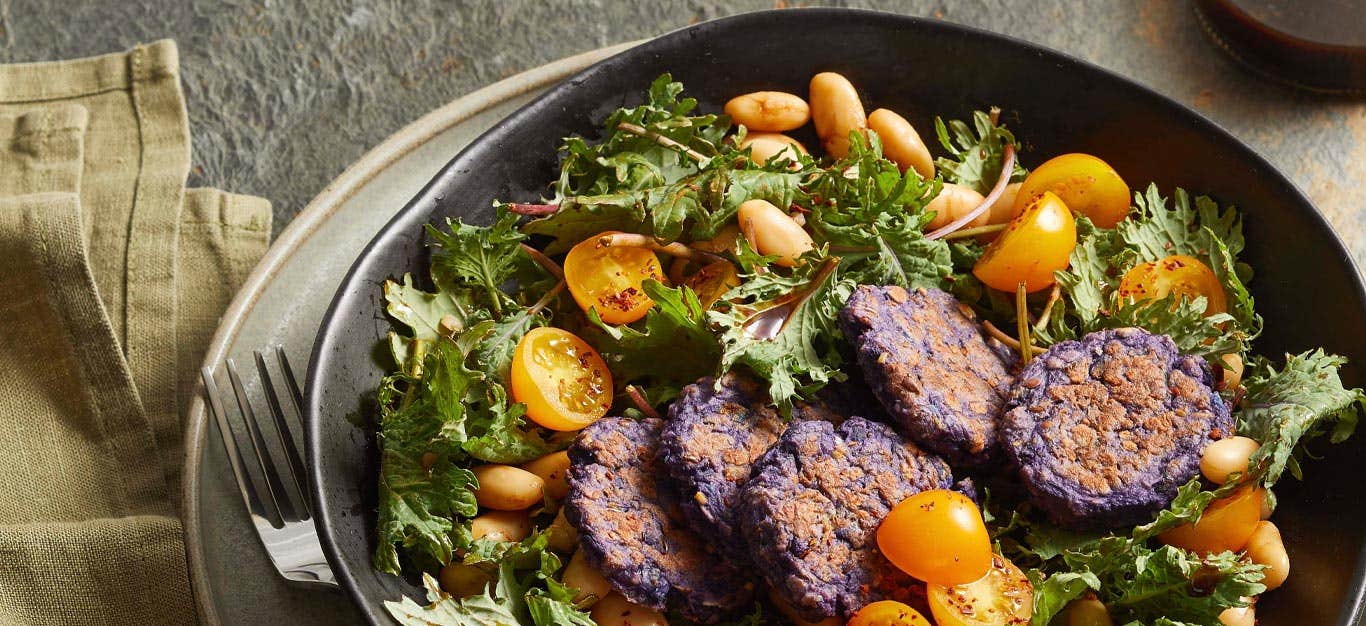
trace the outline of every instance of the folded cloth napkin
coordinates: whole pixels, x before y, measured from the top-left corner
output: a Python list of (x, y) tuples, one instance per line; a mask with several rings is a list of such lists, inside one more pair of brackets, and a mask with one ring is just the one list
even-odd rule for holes
[(196, 622), (177, 508), (182, 445), (180, 418), (210, 335), (225, 305), (267, 246), (271, 211), (267, 201), (208, 189), (184, 190), (190, 159), (188, 126), (174, 43), (165, 40), (118, 54), (64, 62), (0, 65), (0, 294), (0, 377), (6, 387), (0, 401), (0, 519), (0, 624), (186, 624)]

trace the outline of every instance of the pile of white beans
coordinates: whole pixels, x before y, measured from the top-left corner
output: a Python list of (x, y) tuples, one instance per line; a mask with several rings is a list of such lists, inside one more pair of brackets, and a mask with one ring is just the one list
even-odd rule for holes
[[(847, 156), (850, 146), (850, 134), (872, 132), (878, 136), (884, 156), (905, 172), (912, 169), (927, 181), (935, 176), (934, 159), (920, 135), (909, 121), (891, 109), (879, 108), (868, 115), (853, 83), (838, 73), (824, 72), (812, 77), (809, 88), (809, 102), (794, 94), (776, 91), (760, 91), (734, 97), (723, 108), (736, 124), (744, 126), (747, 132), (737, 145), (750, 150), (751, 159), (760, 164), (787, 161), (796, 166), (797, 155), (810, 154), (802, 143), (784, 133), (813, 122), (816, 133), (827, 155), (837, 159)], [(738, 222), (750, 245), (763, 255), (778, 255), (778, 265), (794, 267), (800, 255), (815, 246), (812, 239), (802, 226), (800, 218), (764, 200), (748, 200), (739, 207)], [(945, 182), (939, 194), (928, 203), (925, 210), (934, 214), (927, 229), (940, 228), (979, 207), (985, 200), (983, 195), (971, 187)], [(1013, 216), (1013, 207), (1020, 183), (1008, 185), (988, 210), (968, 224), (967, 228), (1008, 223)]]

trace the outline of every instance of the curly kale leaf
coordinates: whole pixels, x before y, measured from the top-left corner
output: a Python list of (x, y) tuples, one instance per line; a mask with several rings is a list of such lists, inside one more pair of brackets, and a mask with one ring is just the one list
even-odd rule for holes
[(658, 405), (673, 399), (683, 387), (712, 372), (720, 355), (720, 346), (707, 325), (706, 313), (694, 292), (687, 287), (671, 288), (653, 280), (646, 280), (641, 289), (656, 303), (643, 320), (632, 325), (608, 325), (601, 322), (594, 311), (589, 315), (605, 335), (595, 345), (604, 357), (616, 383), (649, 383), (642, 386), (651, 404)]
[(587, 196), (640, 190), (668, 185), (698, 171), (701, 164), (679, 148), (664, 145), (655, 138), (621, 128), (623, 124), (641, 128), (708, 157), (720, 155), (722, 139), (731, 126), (727, 117), (714, 115), (690, 115), (697, 107), (696, 99), (682, 97), (683, 86), (666, 73), (657, 78), (650, 86), (645, 104), (618, 109), (608, 117), (604, 125), (603, 139), (594, 145), (578, 137), (567, 138), (562, 148), (561, 173), (556, 186), (557, 197)]
[(1172, 623), (1217, 624), (1219, 613), (1228, 608), (1246, 606), (1245, 598), (1264, 592), (1262, 566), (1253, 564), (1230, 552), (1202, 557), (1172, 546), (1150, 547), (1146, 542), (1118, 536), (1108, 536), (1079, 549), (1066, 551), (1062, 557), (1066, 568), (1047, 575), (1037, 570), (1029, 572), (1035, 584), (1035, 610), (1031, 624), (1047, 626), (1071, 601), (1091, 591), (1106, 605), (1115, 623), (1151, 624), (1164, 619)]
[[(1046, 344), (1073, 336), (1110, 328), (1138, 326), (1155, 333), (1170, 335), (1183, 352), (1201, 355), (1243, 353), (1261, 329), (1261, 319), (1253, 311), (1253, 301), (1243, 282), (1249, 274), (1236, 259), (1244, 244), (1240, 221), (1234, 208), (1222, 210), (1206, 196), (1193, 199), (1179, 188), (1170, 207), (1153, 185), (1144, 192), (1135, 196), (1136, 207), (1133, 214), (1114, 229), (1099, 229), (1083, 216), (1077, 219), (1078, 243), (1070, 258), (1069, 268), (1055, 273), (1063, 295), (1063, 314), (1038, 338)], [(1118, 292), (1121, 279), (1133, 267), (1179, 254), (1193, 256), (1209, 266), (1220, 281), (1230, 312), (1205, 316), (1207, 299), (1170, 294), (1162, 298), (1133, 302), (1124, 301)]]
[(801, 256), (801, 264), (788, 273), (768, 271), (743, 274), (740, 285), (723, 296), (728, 305), (716, 307), (708, 313), (710, 321), (719, 328), (722, 348), (719, 374), (741, 365), (768, 382), (768, 391), (774, 403), (787, 415), (797, 397), (809, 395), (831, 380), (842, 380), (837, 313), (852, 292), (853, 282), (838, 276), (839, 260), (818, 249)]
[(842, 275), (860, 284), (897, 285), (908, 288), (926, 287), (945, 288), (953, 273), (953, 260), (949, 245), (944, 241), (926, 239), (922, 230), (932, 216), (925, 213), (924, 207), (940, 190), (940, 180), (925, 181), (912, 168), (902, 173), (896, 164), (882, 157), (880, 144), (875, 134), (866, 139), (856, 135), (850, 146), (850, 155), (830, 168), (819, 171), (807, 185), (802, 203), (811, 208), (807, 222), (818, 244), (828, 244), (839, 252)]
[(1261, 446), (1250, 460), (1263, 485), (1272, 486), (1286, 470), (1298, 479), (1302, 478), (1298, 460), (1306, 441), (1327, 434), (1331, 443), (1340, 443), (1353, 433), (1366, 405), (1366, 394), (1359, 388), (1346, 388), (1338, 371), (1346, 362), (1346, 358), (1328, 354), (1320, 349), (1296, 355), (1287, 355), (1285, 363), (1278, 371), (1267, 359), (1259, 358), (1250, 363), (1244, 382), (1246, 393), (1238, 412), (1238, 432), (1259, 442)]
[(527, 237), (517, 229), (518, 215), (504, 212), (493, 225), (484, 227), (465, 224), (459, 220), (447, 220), (447, 231), (427, 224), (426, 229), (433, 242), (431, 274), (440, 291), (453, 292), (468, 288), (483, 294), (482, 304), (492, 309), (496, 316), (501, 316), (505, 307), (512, 305), (512, 299), (503, 291), (503, 287), (514, 275), (525, 258), (519, 246)]
[(563, 252), (576, 243), (598, 233), (609, 230), (646, 234), (662, 240), (698, 240), (713, 237), (725, 224), (733, 222), (740, 204), (751, 199), (762, 199), (781, 207), (791, 206), (796, 196), (802, 179), (801, 172), (760, 170), (740, 159), (740, 167), (730, 167), (737, 162), (723, 158), (697, 173), (663, 185), (637, 190), (613, 192), (594, 196), (576, 196), (563, 199), (558, 210), (549, 216), (529, 222), (523, 226), (523, 232), (553, 237), (554, 241), (545, 249), (548, 254)]
[[(1004, 126), (993, 121), (993, 114), (981, 111), (974, 111), (971, 125), (961, 120), (951, 120), (947, 123), (937, 117), (935, 121), (936, 133), (940, 143), (951, 156), (937, 159), (936, 166), (946, 181), (969, 187), (984, 195), (988, 194), (999, 178), (1004, 164), (1004, 147), (1009, 144), (1016, 144), (1014, 136)], [(1011, 176), (1011, 182), (1021, 182), (1028, 173), (1017, 161)]]
[(432, 575), (424, 574), (423, 581), (429, 605), (423, 606), (406, 597), (397, 602), (385, 602), (385, 608), (402, 626), (593, 626), (593, 620), (572, 602), (576, 591), (553, 579), (561, 564), (560, 559), (547, 549), (547, 534), (543, 532), (515, 544), (475, 541), (464, 563), (490, 571), (491, 582), (483, 593), (461, 598), (445, 593)]
[(1261, 318), (1255, 314), (1253, 300), (1243, 283), (1251, 277), (1250, 267), (1236, 260), (1245, 245), (1240, 216), (1234, 207), (1222, 209), (1210, 198), (1203, 196), (1192, 198), (1184, 189), (1176, 188), (1170, 207), (1154, 185), (1150, 185), (1142, 194), (1135, 193), (1135, 216), (1117, 225), (1115, 229), (1121, 241), (1137, 254), (1136, 262), (1154, 262), (1171, 255), (1188, 255), (1200, 260), (1213, 270), (1224, 289), (1230, 314), (1250, 337), (1254, 337), (1260, 332)]

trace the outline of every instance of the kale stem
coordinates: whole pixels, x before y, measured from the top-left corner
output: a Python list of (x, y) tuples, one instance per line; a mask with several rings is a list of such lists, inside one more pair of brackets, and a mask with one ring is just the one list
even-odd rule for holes
[(634, 385), (626, 385), (625, 392), (635, 406), (647, 417), (655, 419), (663, 419), (658, 412), (646, 399), (640, 389)]
[(942, 238), (946, 240), (950, 240), (962, 238), (973, 237), (978, 235), (995, 233), (1005, 230), (1009, 224), (995, 224), (959, 230), (943, 236)]
[(562, 292), (566, 286), (566, 281), (561, 277), (560, 281), (534, 304), (523, 313), (528, 316), (537, 314), (542, 310)]
[(699, 164), (703, 164), (709, 160), (708, 157), (674, 140), (640, 126), (629, 123), (623, 122), (618, 124), (618, 129), (648, 138), (663, 146), (673, 148), (682, 151)]
[(400, 404), (400, 410), (408, 408), (416, 398), (417, 387), (421, 380), (423, 372), (422, 366), (430, 344), (428, 340), (414, 339), (412, 345), (413, 351), (410, 357), (409, 370), (408, 375), (414, 380), (405, 391)]
[(1060, 296), (1060, 285), (1055, 282), (1051, 290), (1048, 298), (1044, 306), (1044, 309), (1034, 326), (1036, 331), (1042, 331), (1047, 325), (1050, 319), (1053, 308)]
[(561, 266), (542, 252), (533, 247), (524, 243), (519, 246), (534, 261), (554, 277), (563, 280), (564, 278), (564, 273)]
[(1031, 330), (1027, 305), (1027, 296), (1026, 283), (1022, 281), (1017, 284), (1016, 299), (1017, 332), (1019, 339), (1023, 365), (1028, 365), (1033, 356), (1032, 343), (1030, 335)]
[(661, 243), (651, 237), (645, 235), (629, 233), (617, 233), (602, 236), (597, 239), (597, 247), (614, 247), (612, 246), (646, 248), (654, 251), (697, 262), (708, 263), (727, 260), (724, 257), (687, 246), (678, 242)]
[[(1005, 333), (998, 328), (988, 320), (984, 320), (983, 325), (989, 335), (1005, 344), (1011, 348), (1016, 350), (1020, 350), (1022, 345), (1019, 341)], [(1046, 350), (1040, 346), (1031, 345), (1032, 352), (1036, 354), (1042, 353)]]
[(501, 319), (503, 314), (503, 308), (501, 298), (504, 295), (500, 288), (492, 282), (492, 277), (487, 272), (483, 272), (482, 280), (488, 293), (495, 317)]

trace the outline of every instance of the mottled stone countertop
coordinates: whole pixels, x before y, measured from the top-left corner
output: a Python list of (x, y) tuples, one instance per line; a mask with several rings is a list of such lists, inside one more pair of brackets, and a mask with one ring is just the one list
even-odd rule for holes
[[(577, 52), (655, 35), (701, 20), (774, 6), (774, 0), (671, 0), (652, 2), (601, 0), (491, 0), (480, 2), (429, 0), (0, 0), (0, 62), (69, 58), (125, 49), (136, 43), (170, 37), (179, 42), (194, 145), (192, 183), (265, 196), (274, 202), (277, 232), (323, 186), (368, 149), (426, 111), (497, 80)], [(1264, 154), (1301, 187), (1329, 217), (1360, 262), (1366, 261), (1366, 160), (1366, 102), (1306, 94), (1259, 79), (1223, 56), (1205, 37), (1186, 0), (937, 0), (906, 0), (839, 3), (933, 17), (1005, 33), (1056, 48), (1127, 75), (1201, 111)]]

